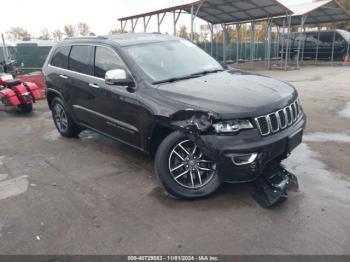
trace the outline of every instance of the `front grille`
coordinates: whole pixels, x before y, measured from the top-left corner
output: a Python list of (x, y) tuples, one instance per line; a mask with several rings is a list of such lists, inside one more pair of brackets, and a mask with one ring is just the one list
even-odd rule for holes
[(290, 105), (280, 110), (267, 115), (255, 118), (255, 121), (260, 132), (262, 136), (265, 136), (276, 133), (285, 129), (289, 126), (296, 122), (301, 116), (303, 114), (299, 100), (298, 99)]
[(270, 133), (269, 128), (268, 121), (266, 117), (259, 117), (261, 118), (257, 118), (256, 121), (259, 127), (260, 131), (262, 135), (268, 135)]

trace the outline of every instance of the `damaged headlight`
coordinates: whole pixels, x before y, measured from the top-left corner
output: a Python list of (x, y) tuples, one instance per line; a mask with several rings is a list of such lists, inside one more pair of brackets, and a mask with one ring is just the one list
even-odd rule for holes
[(249, 129), (253, 129), (254, 127), (250, 121), (248, 120), (231, 120), (233, 121), (218, 122), (220, 123), (213, 124), (213, 126), (215, 130), (216, 133), (236, 133), (240, 131), (240, 130)]

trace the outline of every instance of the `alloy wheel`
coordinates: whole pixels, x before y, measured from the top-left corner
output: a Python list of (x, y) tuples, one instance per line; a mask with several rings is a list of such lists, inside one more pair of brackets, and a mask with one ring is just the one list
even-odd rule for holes
[(60, 132), (67, 132), (68, 128), (68, 119), (64, 109), (62, 105), (58, 103), (56, 104), (55, 104), (53, 109), (54, 119), (58, 129), (59, 129)]
[(172, 150), (169, 157), (169, 170), (175, 182), (182, 186), (186, 188), (194, 189), (198, 189), (203, 187), (209, 183), (214, 177), (217, 171), (215, 162), (212, 161), (202, 153), (199, 147), (195, 145), (192, 141), (188, 140), (184, 140), (176, 145)]

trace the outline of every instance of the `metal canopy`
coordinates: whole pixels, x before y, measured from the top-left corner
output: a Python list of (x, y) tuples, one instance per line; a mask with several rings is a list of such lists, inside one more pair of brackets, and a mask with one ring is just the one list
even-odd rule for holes
[(216, 24), (238, 23), (252, 21), (265, 18), (270, 18), (287, 14), (292, 12), (277, 1), (273, 0), (244, 0), (246, 1), (238, 0), (207, 0), (203, 1), (202, 5), (197, 15), (200, 18), (210, 23)]
[[(322, 1), (288, 6), (289, 9), (293, 12), (291, 24), (294, 25), (300, 25), (302, 17), (306, 17), (305, 18), (304, 24), (311, 24), (332, 23), (342, 21), (350, 20), (350, 13), (343, 7), (334, 0), (326, 0)], [(284, 18), (283, 17), (274, 20), (274, 23), (278, 25), (282, 25)]]
[(201, 1), (190, 1), (186, 2), (182, 1), (182, 4), (149, 12), (121, 18), (117, 19), (120, 21), (126, 21), (168, 12), (183, 11), (190, 13), (193, 6), (200, 6), (196, 15), (198, 17), (212, 24), (238, 23), (252, 21), (260, 19), (276, 17), (292, 13), (289, 9), (276, 0), (203, 0)]

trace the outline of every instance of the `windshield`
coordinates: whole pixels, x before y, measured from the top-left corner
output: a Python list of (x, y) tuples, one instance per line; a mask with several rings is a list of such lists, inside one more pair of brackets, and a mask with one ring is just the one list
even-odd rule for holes
[(339, 32), (342, 36), (347, 42), (350, 42), (350, 32), (343, 30), (339, 30)]
[(195, 74), (204, 73), (202, 72), (208, 73), (223, 70), (223, 68), (217, 61), (195, 45), (186, 40), (175, 40), (166, 42), (152, 43), (144, 45), (140, 45), (130, 46), (125, 48), (127, 52), (138, 66), (152, 79), (153, 83), (165, 81), (169, 79), (174, 79), (183, 78)]

